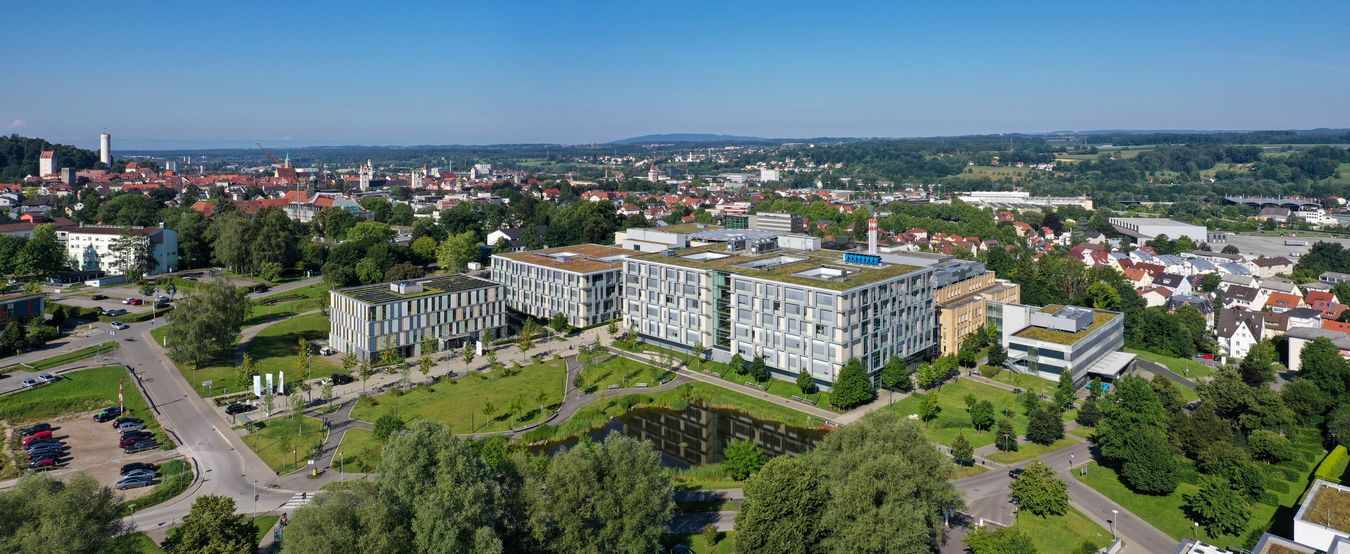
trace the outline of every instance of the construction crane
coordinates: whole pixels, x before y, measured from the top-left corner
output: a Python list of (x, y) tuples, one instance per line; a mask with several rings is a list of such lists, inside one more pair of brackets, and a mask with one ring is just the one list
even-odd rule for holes
[(259, 149), (267, 155), (277, 167), (284, 167), (284, 163), (265, 147), (259, 143), (255, 142)]

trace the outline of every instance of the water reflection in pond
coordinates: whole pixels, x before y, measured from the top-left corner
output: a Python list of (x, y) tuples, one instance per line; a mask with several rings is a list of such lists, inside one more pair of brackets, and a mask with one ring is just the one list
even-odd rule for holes
[[(825, 430), (795, 427), (776, 422), (756, 419), (738, 412), (693, 405), (682, 410), (636, 409), (611, 420), (607, 426), (591, 435), (597, 442), (613, 431), (635, 438), (650, 441), (661, 454), (665, 465), (680, 468), (721, 462), (724, 447), (732, 440), (751, 439), (770, 457), (784, 454), (797, 455), (810, 450), (825, 434)], [(570, 447), (576, 441), (569, 441), (560, 446)], [(550, 453), (557, 448), (547, 448)]]

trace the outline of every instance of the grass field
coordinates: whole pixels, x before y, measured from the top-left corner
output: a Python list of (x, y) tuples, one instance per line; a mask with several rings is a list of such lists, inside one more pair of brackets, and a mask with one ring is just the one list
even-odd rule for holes
[[(936, 394), (941, 411), (934, 420), (924, 424), (925, 434), (932, 440), (949, 446), (959, 434), (963, 433), (974, 448), (994, 443), (995, 438), (993, 429), (985, 430), (976, 430), (972, 427), (964, 398), (967, 394), (975, 396), (977, 400), (988, 400), (994, 405), (996, 418), (1003, 419), (1004, 408), (1010, 408), (1013, 413), (1011, 420), (1019, 435), (1025, 433), (1027, 419), (1017, 395), (1005, 390), (968, 379), (959, 379), (933, 391), (928, 391), (923, 394)], [(911, 395), (886, 408), (906, 416), (919, 413), (921, 399), (916, 395)], [(1065, 421), (1072, 419), (1073, 411), (1065, 412)]]
[(62, 416), (118, 406), (118, 384), (123, 383), (124, 404), (129, 416), (141, 418), (145, 421), (147, 430), (153, 431), (157, 438), (166, 449), (173, 448), (173, 443), (162, 430), (132, 377), (122, 365), (101, 367), (65, 373), (58, 382), (5, 396), (0, 403), (0, 420), (7, 420), (11, 425), (18, 426), (30, 422), (53, 419)]
[(981, 465), (964, 466), (960, 465), (954, 465), (955, 468), (949, 480), (954, 481), (982, 474), (990, 470), (989, 468)]
[(328, 294), (330, 287), (324, 283), (316, 283), (288, 291), (265, 296), (253, 300), (253, 311), (249, 317), (243, 325), (249, 326), (318, 309), (321, 307), (322, 301)]
[[(508, 376), (501, 370), (486, 374), (476, 374), (431, 386), (423, 385), (401, 394), (390, 392), (374, 397), (362, 398), (352, 412), (352, 418), (374, 423), (382, 415), (393, 414), (405, 419), (424, 418), (444, 423), (457, 433), (501, 431), (519, 427), (548, 417), (548, 410), (541, 411), (541, 406), (554, 407), (561, 403), (566, 372), (562, 361), (551, 360), (522, 367), (516, 375)], [(518, 413), (508, 414), (509, 405), (518, 398), (522, 406)]]
[(679, 544), (684, 545), (697, 554), (730, 554), (736, 552), (735, 545), (735, 531), (723, 531), (718, 534), (719, 538), (715, 547), (709, 547), (705, 541), (702, 534), (676, 535), (671, 535), (665, 545), (672, 546)]
[[(329, 330), (329, 319), (321, 314), (313, 314), (278, 322), (263, 329), (247, 345), (246, 352), (252, 356), (260, 374), (285, 372), (288, 382), (298, 380), (300, 376), (297, 367), (298, 342), (302, 338), (309, 341), (327, 338)], [(194, 370), (191, 363), (175, 363), (179, 370), (201, 396), (211, 396), (245, 390), (252, 383), (239, 383), (236, 376), (234, 360), (222, 360)], [(338, 367), (316, 356), (312, 361), (312, 376), (326, 375), (334, 371)], [(158, 333), (157, 338), (163, 344), (163, 332), (157, 329), (152, 335)], [(204, 381), (212, 381), (211, 386), (203, 386)]]
[(293, 471), (305, 465), (312, 446), (323, 441), (327, 433), (322, 427), (321, 421), (315, 418), (306, 416), (298, 418), (287, 416), (257, 423), (258, 429), (243, 437), (246, 444), (279, 475)]
[[(698, 360), (693, 356), (658, 346), (640, 342), (630, 349), (616, 341), (614, 347), (637, 353), (642, 353), (650, 351), (667, 353), (683, 361), (689, 370), (701, 372), (712, 372), (720, 378), (740, 385), (753, 380), (746, 374), (736, 374), (728, 364), (709, 360)], [(820, 391), (810, 394), (803, 394), (794, 382), (777, 379), (770, 379), (765, 392), (786, 399), (796, 396), (810, 401), (814, 407), (843, 413), (830, 405), (831, 394), (827, 391)]]
[(743, 487), (744, 483), (733, 479), (727, 472), (722, 463), (710, 463), (682, 469), (671, 469), (671, 476), (676, 490), (711, 490), (735, 488)]
[(1020, 443), (1017, 451), (1008, 452), (998, 451), (984, 457), (1002, 464), (1010, 464), (1038, 457), (1050, 452), (1073, 445), (1079, 441), (1067, 436), (1049, 445), (1042, 445), (1028, 441)]
[(1034, 376), (1010, 371), (1005, 369), (990, 379), (1006, 384), (1026, 390), (1031, 390), (1041, 395), (1053, 396), (1057, 386), (1057, 382), (1051, 381)]
[[(1274, 467), (1268, 466), (1267, 496), (1271, 496), (1277, 505), (1253, 502), (1248, 511), (1249, 529), (1241, 536), (1225, 535), (1211, 536), (1201, 527), (1200, 540), (1223, 547), (1251, 548), (1256, 536), (1267, 530), (1289, 532), (1290, 519), (1308, 483), (1308, 475), (1312, 472), (1317, 460), (1326, 453), (1321, 449), (1317, 432), (1305, 430), (1298, 434), (1294, 442), (1299, 457), (1298, 461), (1281, 464), (1281, 468), (1300, 468), (1298, 480), (1285, 481)], [(1184, 496), (1198, 490), (1198, 477), (1190, 461), (1185, 461), (1183, 469), (1183, 480), (1173, 493), (1165, 496), (1151, 496), (1134, 493), (1122, 484), (1114, 470), (1094, 463), (1089, 464), (1086, 477), (1075, 473), (1074, 477), (1095, 489), (1170, 536), (1179, 540), (1190, 536), (1194, 527), (1182, 508)]]
[(18, 370), (39, 371), (61, 366), (109, 352), (119, 348), (119, 342), (110, 341), (96, 345), (38, 360), (30, 364), (18, 364), (0, 368), (0, 375)]
[(352, 428), (345, 432), (333, 458), (333, 465), (344, 472), (350, 472), (365, 473), (373, 471), (378, 465), (381, 456), (383, 445), (373, 437), (373, 431), (359, 428)]
[(1206, 379), (1215, 370), (1209, 366), (1194, 360), (1166, 356), (1148, 351), (1126, 348), (1126, 352), (1137, 354), (1139, 358), (1166, 366), (1176, 374), (1194, 381)]
[(993, 180), (1010, 180), (1014, 181), (1027, 178), (1033, 171), (1031, 167), (1024, 167), (1020, 168), (1013, 166), (968, 166), (958, 177), (966, 179), (970, 179), (987, 178)]
[(1018, 512), (1015, 527), (1030, 536), (1038, 552), (1048, 554), (1073, 552), (1084, 542), (1091, 542), (1096, 548), (1103, 548), (1112, 542), (1110, 532), (1092, 521), (1080, 512), (1070, 507), (1067, 513), (1061, 516), (1042, 517), (1026, 512)]
[(1339, 177), (1332, 178), (1329, 182), (1333, 184), (1346, 185), (1350, 185), (1350, 163), (1342, 163), (1337, 167), (1340, 174)]
[(671, 372), (621, 356), (615, 355), (603, 361), (587, 365), (581, 372), (584, 383), (583, 389), (590, 391), (607, 389), (611, 385), (617, 385), (622, 388), (632, 387), (639, 383), (646, 383), (650, 386), (655, 386), (660, 382), (673, 376)]

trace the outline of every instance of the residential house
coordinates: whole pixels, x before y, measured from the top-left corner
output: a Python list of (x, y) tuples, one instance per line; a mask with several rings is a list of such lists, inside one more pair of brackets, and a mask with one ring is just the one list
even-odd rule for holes
[(1255, 343), (1261, 340), (1265, 332), (1265, 313), (1242, 309), (1225, 309), (1219, 310), (1216, 332), (1220, 353), (1228, 358), (1237, 359), (1243, 359)]
[(1154, 276), (1152, 284), (1156, 287), (1159, 286), (1168, 288), (1173, 293), (1188, 294), (1192, 291), (1192, 287), (1189, 281), (1181, 275), (1173, 273), (1160, 273)]
[(1173, 294), (1171, 289), (1163, 286), (1153, 286), (1146, 289), (1137, 291), (1138, 295), (1145, 300), (1146, 307), (1156, 307), (1165, 305), (1167, 301)]
[(1278, 256), (1271, 258), (1258, 258), (1250, 263), (1256, 268), (1254, 272), (1257, 277), (1267, 278), (1274, 277), (1281, 274), (1292, 274), (1295, 263), (1283, 256)]
[(1293, 294), (1278, 292), (1272, 292), (1267, 298), (1264, 308), (1275, 313), (1279, 313), (1298, 308), (1302, 306), (1302, 298)]

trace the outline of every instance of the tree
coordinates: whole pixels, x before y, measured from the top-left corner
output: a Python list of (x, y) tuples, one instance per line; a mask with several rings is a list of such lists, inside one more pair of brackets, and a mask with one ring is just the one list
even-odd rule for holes
[(1002, 368), (1006, 362), (1006, 351), (1000, 344), (993, 344), (988, 351), (988, 364), (992, 366)]
[(363, 385), (363, 395), (364, 395), (368, 379), (375, 374), (374, 367), (368, 362), (362, 362), (358, 367), (358, 373)]
[(1251, 432), (1248, 437), (1248, 446), (1255, 458), (1274, 463), (1285, 461), (1293, 458), (1294, 454), (1293, 446), (1289, 439), (1276, 432), (1263, 429), (1258, 429)]
[(461, 356), (465, 365), (466, 373), (467, 373), (469, 364), (472, 362), (475, 356), (475, 350), (472, 343), (466, 341), (462, 347)]
[(1119, 472), (1122, 483), (1136, 492), (1153, 495), (1163, 495), (1170, 494), (1180, 482), (1180, 467), (1175, 450), (1161, 429), (1156, 427), (1141, 427), (1136, 434), (1130, 437)]
[(1223, 247), (1224, 248), (1220, 251), (1225, 254), (1234, 254), (1232, 255), (1240, 254), (1240, 250), (1234, 245), (1229, 244)]
[(804, 366), (799, 372), (796, 380), (796, 384), (799, 388), (802, 394), (810, 394), (815, 392), (816, 387), (814, 379)]
[(969, 441), (965, 438), (964, 433), (960, 433), (951, 446), (951, 454), (954, 460), (958, 465), (969, 466), (973, 465), (975, 460), (972, 446)]
[(200, 368), (204, 362), (231, 350), (244, 321), (253, 308), (245, 290), (235, 287), (222, 279), (201, 285), (194, 294), (178, 299), (176, 308), (169, 313), (166, 339), (170, 356), (177, 361), (191, 362), (195, 368)]
[(834, 406), (843, 409), (848, 409), (868, 403), (875, 399), (876, 392), (872, 387), (871, 381), (861, 361), (856, 358), (852, 358), (841, 367), (835, 381), (831, 401)]
[(1017, 527), (997, 527), (987, 526), (975, 529), (965, 536), (965, 544), (973, 554), (1034, 554), (1038, 552), (1031, 537)]
[(321, 387), (321, 400), (326, 404), (331, 403), (334, 397), (334, 386), (332, 380), (325, 380)]
[(920, 401), (919, 412), (920, 419), (926, 423), (930, 422), (935, 419), (941, 411), (941, 407), (938, 401), (937, 392), (927, 393), (928, 394), (915, 393), (915, 396), (919, 397)]
[(15, 273), (27, 275), (47, 275), (62, 270), (67, 266), (66, 249), (59, 240), (53, 224), (40, 224), (33, 229), (31, 236), (19, 251), (15, 265)]
[(1285, 405), (1291, 408), (1299, 419), (1304, 421), (1319, 420), (1329, 406), (1329, 401), (1325, 394), (1315, 383), (1304, 379), (1295, 379), (1285, 384), (1280, 393)]
[(880, 376), (882, 386), (889, 389), (906, 391), (910, 389), (912, 385), (909, 368), (899, 356), (893, 356), (882, 369)]
[(739, 353), (733, 355), (729, 363), (736, 374), (741, 375), (745, 374), (747, 371), (745, 362)]
[(1076, 421), (1080, 424), (1087, 427), (1095, 427), (1101, 416), (1101, 412), (1098, 406), (1097, 400), (1089, 399), (1082, 404), (1076, 416)]
[(1063, 423), (1057, 411), (1042, 407), (1033, 411), (1029, 417), (1026, 436), (1029, 441), (1043, 445), (1049, 445), (1063, 438), (1064, 434)]
[[(1217, 290), (1222, 281), (1218, 273), (1206, 273), (1201, 279), (1199, 283), (1200, 290), (1206, 293), (1212, 293)], [(1232, 248), (1235, 250), (1237, 249), (1231, 245), (1225, 247), (1225, 250)]]
[(974, 428), (978, 430), (988, 430), (994, 426), (996, 417), (995, 413), (995, 409), (991, 401), (987, 400), (983, 400), (978, 402), (969, 410), (971, 423)]
[(1205, 527), (1206, 532), (1211, 535), (1240, 534), (1245, 530), (1248, 522), (1248, 504), (1246, 499), (1221, 479), (1206, 477), (1196, 493), (1183, 495), (1185, 510), (1188, 516)]
[(241, 388), (248, 389), (252, 384), (252, 380), (253, 376), (258, 374), (258, 371), (251, 355), (246, 352), (243, 356), (241, 363), (236, 368), (236, 375), (237, 383)]
[(551, 318), (548, 325), (555, 331), (561, 333), (565, 331), (568, 327), (568, 323), (566, 315), (561, 312), (555, 312)]
[(1011, 421), (1007, 419), (1002, 419), (999, 422), (995, 431), (995, 444), (997, 449), (1003, 451), (1018, 451), (1018, 446), (1016, 431)]
[(275, 394), (269, 390), (266, 390), (260, 399), (265, 415), (270, 416), (275, 407)]
[(203, 552), (251, 554), (257, 550), (257, 528), (253, 521), (235, 513), (235, 501), (227, 496), (205, 495), (196, 498), (189, 512), (174, 533), (169, 535), (162, 545), (166, 553), (199, 553)]
[(302, 337), (298, 339), (297, 352), (297, 367), (300, 373), (301, 385), (306, 391), (307, 398), (312, 399), (310, 396), (310, 388), (307, 383), (311, 377), (312, 367), (312, 359), (311, 346), (305, 338)]
[(1055, 403), (1059, 410), (1063, 411), (1072, 408), (1076, 397), (1076, 388), (1069, 371), (1061, 371), (1056, 390), (1054, 394)]
[(442, 270), (454, 272), (462, 272), (466, 270), (469, 263), (479, 259), (483, 245), (474, 231), (467, 231), (449, 237), (437, 247), (436, 254), (438, 264)]
[(788, 554), (805, 554), (815, 551), (814, 545), (818, 544), (827, 531), (819, 522), (830, 499), (830, 494), (821, 471), (801, 457), (778, 456), (770, 460), (744, 484), (745, 498), (736, 519), (736, 542), (739, 550), (747, 552), (772, 552)]
[(522, 353), (532, 349), (534, 345), (534, 337), (537, 332), (537, 326), (532, 319), (527, 318), (521, 328), (519, 335), (518, 345)]
[(422, 236), (412, 241), (410, 248), (417, 262), (422, 265), (427, 265), (437, 260), (437, 242), (435, 238), (430, 236)]
[(611, 320), (606, 327), (607, 333), (610, 337), (611, 341), (612, 342), (618, 334), (619, 330), (618, 320)]
[(1331, 399), (1338, 400), (1345, 397), (1350, 380), (1350, 364), (1340, 356), (1338, 347), (1325, 337), (1318, 337), (1306, 344), (1301, 351), (1299, 378), (1311, 380)]
[(358, 358), (353, 352), (346, 352), (341, 358), (341, 363), (344, 373), (348, 375), (353, 375), (353, 372), (359, 363), (360, 363)]
[(750, 375), (756, 382), (765, 382), (770, 378), (769, 371), (763, 356), (757, 355), (752, 361), (749, 369)]
[(1121, 305), (1121, 297), (1116, 288), (1109, 284), (1104, 282), (1098, 281), (1087, 287), (1086, 291), (1087, 301), (1094, 309), (1103, 310), (1118, 310)]
[(532, 537), (553, 552), (650, 552), (656, 549), (666, 531), (667, 521), (674, 512), (673, 489), (668, 473), (662, 468), (659, 457), (649, 443), (612, 433), (601, 443), (584, 442), (557, 455), (541, 476), (531, 477), (529, 525)]
[(1051, 468), (1037, 459), (1024, 466), (1024, 472), (1009, 485), (1010, 499), (1021, 509), (1043, 517), (1056, 516), (1065, 514), (1069, 506), (1069, 499), (1066, 484), (1058, 479)]
[(384, 442), (390, 437), (404, 430), (405, 426), (404, 421), (395, 415), (389, 414), (385, 414), (376, 419), (372, 435), (377, 441)]
[(732, 478), (738, 481), (743, 481), (761, 469), (767, 461), (767, 457), (757, 443), (749, 439), (741, 439), (728, 442), (723, 451), (723, 464)]
[(1278, 354), (1274, 345), (1269, 339), (1264, 339), (1253, 345), (1239, 365), (1243, 382), (1251, 386), (1257, 386), (1274, 380), (1275, 373), (1273, 365), (1278, 359)]
[(0, 524), (0, 550), (7, 552), (55, 552), (87, 554), (134, 551), (135, 537), (129, 524), (123, 522), (119, 506), (120, 498), (111, 488), (100, 486), (96, 480), (83, 473), (76, 473), (64, 482), (45, 476), (31, 475), (20, 478), (14, 488), (0, 492), (0, 513), (5, 514)]

